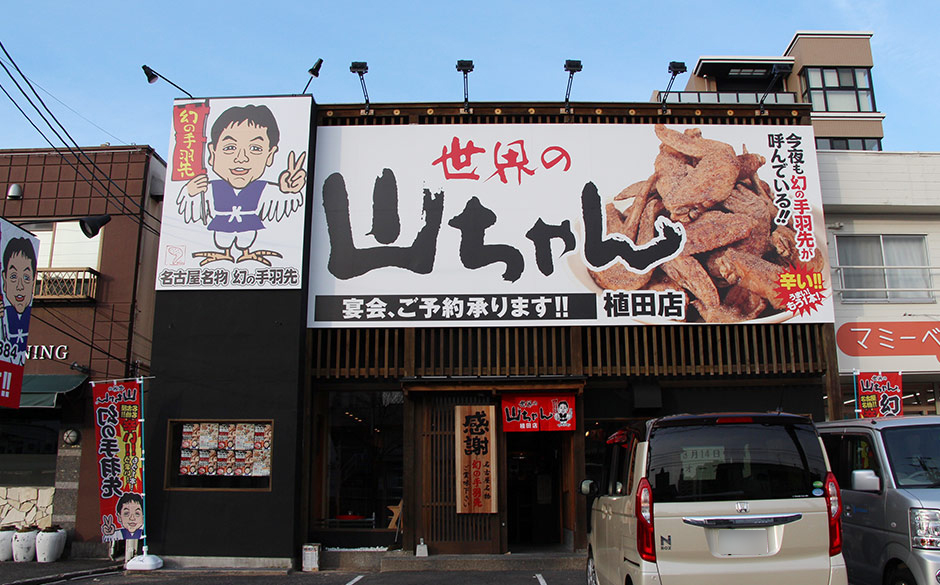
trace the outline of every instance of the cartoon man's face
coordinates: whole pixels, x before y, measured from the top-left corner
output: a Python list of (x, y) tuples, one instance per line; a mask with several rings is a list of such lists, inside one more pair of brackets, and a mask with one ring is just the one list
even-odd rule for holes
[(35, 276), (30, 259), (22, 254), (14, 254), (3, 271), (3, 293), (18, 313), (22, 314), (31, 303), (33, 297)]
[(129, 501), (124, 504), (120, 511), (119, 516), (122, 527), (132, 533), (141, 527), (143, 523), (143, 512), (140, 504), (133, 501)]
[(261, 177), (267, 167), (273, 164), (277, 146), (271, 146), (266, 129), (247, 121), (230, 125), (223, 130), (218, 141), (209, 145), (209, 163), (217, 175), (235, 188), (240, 189)]

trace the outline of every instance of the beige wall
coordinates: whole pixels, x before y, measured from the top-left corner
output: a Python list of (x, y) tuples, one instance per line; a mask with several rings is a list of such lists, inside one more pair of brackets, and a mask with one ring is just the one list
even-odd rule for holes
[(795, 57), (794, 74), (798, 74), (800, 69), (804, 66), (839, 66), (872, 67), (873, 63), (870, 43), (871, 33), (803, 33), (798, 31), (784, 55)]
[[(940, 153), (820, 152), (818, 158), (828, 245), (834, 288), (841, 288), (838, 257), (838, 235), (886, 235), (897, 234), (926, 236), (928, 265), (940, 267)], [(940, 308), (936, 302), (918, 303), (890, 303), (884, 302), (842, 303), (838, 291), (835, 295), (835, 324), (837, 331), (842, 324), (853, 322), (874, 322), (929, 321), (940, 320)], [(839, 367), (843, 375), (857, 369), (868, 371), (900, 369), (906, 373), (940, 373), (940, 362), (935, 355), (873, 357), (861, 358), (848, 356), (839, 351)], [(930, 270), (933, 287), (940, 287), (940, 268)], [(940, 290), (934, 294), (940, 298)]]

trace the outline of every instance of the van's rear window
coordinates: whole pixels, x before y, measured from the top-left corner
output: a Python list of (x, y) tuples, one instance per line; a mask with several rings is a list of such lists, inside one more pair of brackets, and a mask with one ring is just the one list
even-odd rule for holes
[(693, 424), (655, 428), (649, 438), (648, 479), (652, 487), (654, 502), (687, 502), (744, 499), (750, 500), (821, 496), (826, 473), (825, 460), (814, 428), (808, 424)]

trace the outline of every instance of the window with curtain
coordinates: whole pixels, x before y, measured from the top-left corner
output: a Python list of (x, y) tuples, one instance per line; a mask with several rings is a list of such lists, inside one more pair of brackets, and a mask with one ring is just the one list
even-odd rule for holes
[(839, 235), (836, 240), (842, 283), (842, 301), (894, 302), (920, 302), (933, 300), (931, 277), (927, 256), (926, 235)]
[(82, 231), (78, 222), (71, 222), (53, 223), (39, 223), (28, 226), (30, 231), (40, 240), (38, 263), (38, 268), (91, 268), (97, 270), (99, 265), (101, 238), (101, 232), (93, 238), (87, 238)]

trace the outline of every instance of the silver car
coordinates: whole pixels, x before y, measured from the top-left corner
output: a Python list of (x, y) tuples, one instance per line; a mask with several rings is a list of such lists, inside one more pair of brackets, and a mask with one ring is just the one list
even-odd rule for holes
[(680, 415), (653, 420), (641, 429), (622, 429), (608, 439), (608, 457), (603, 481), (582, 481), (581, 492), (596, 496), (592, 504), (587, 573), (588, 585), (676, 585), (791, 584), (847, 585), (842, 552), (839, 487), (828, 465), (820, 438), (811, 420), (802, 416), (774, 413), (742, 414)]
[(940, 582), (940, 415), (836, 421), (818, 424), (818, 429), (826, 447), (832, 468), (842, 488), (844, 540), (843, 552), (851, 582), (855, 585), (926, 585)]

